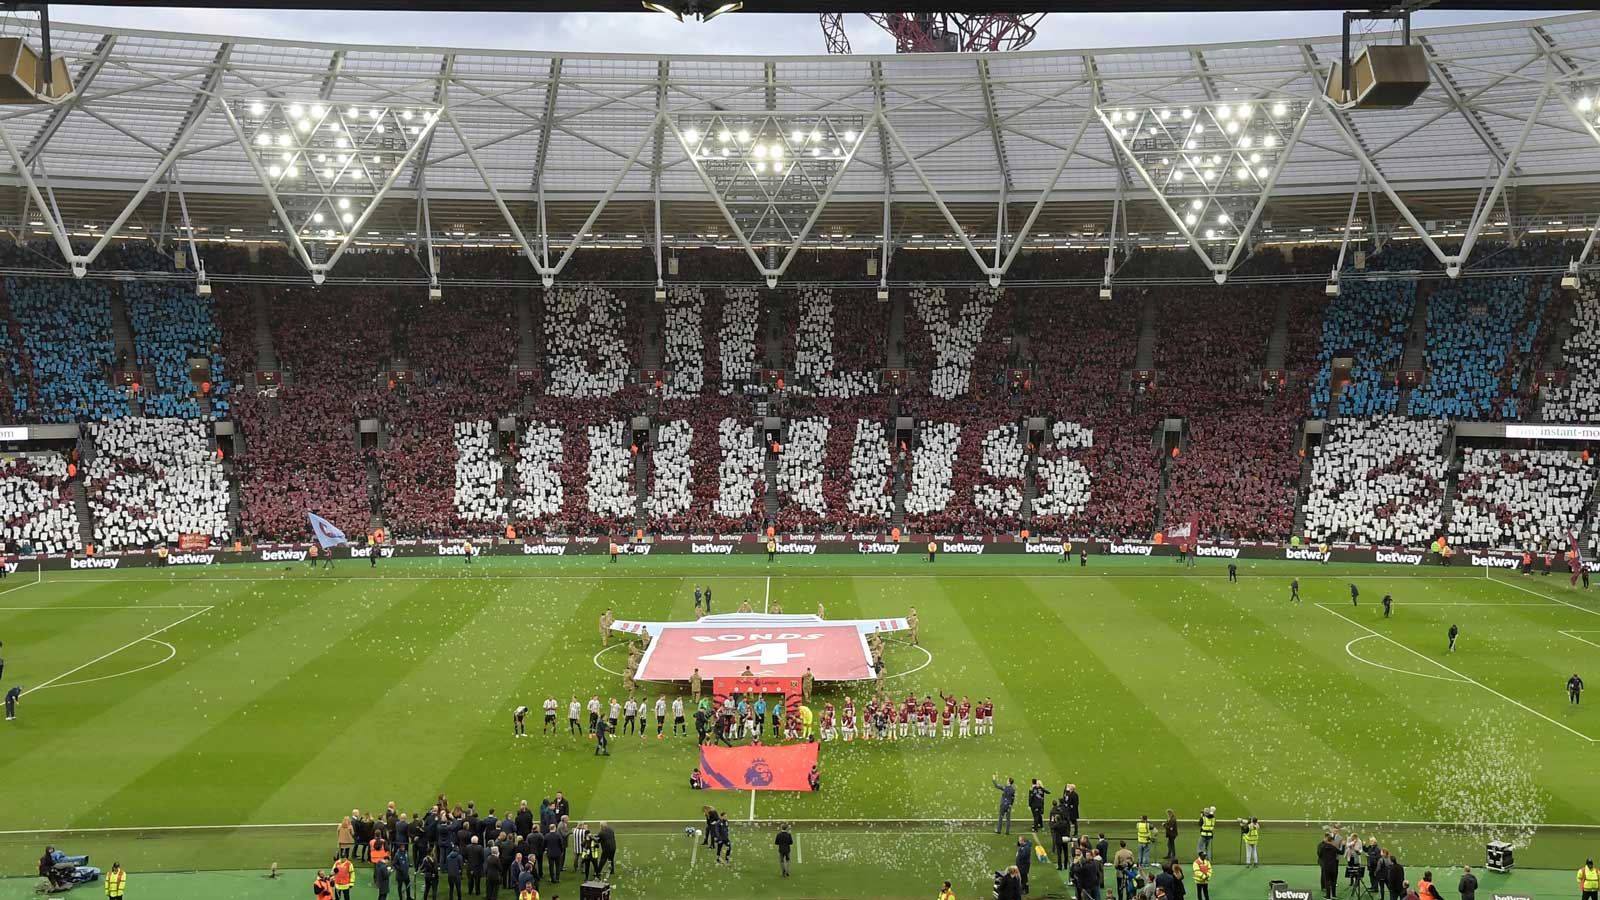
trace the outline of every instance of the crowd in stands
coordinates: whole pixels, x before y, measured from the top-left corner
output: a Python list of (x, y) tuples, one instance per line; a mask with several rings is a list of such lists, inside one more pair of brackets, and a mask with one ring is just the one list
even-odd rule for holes
[[(1326, 307), (1318, 371), (1312, 393), (1312, 411), (1314, 416), (1372, 416), (1396, 413), (1400, 392), (1392, 377), (1384, 374), (1398, 367), (1404, 350), (1418, 287), (1414, 280), (1392, 279), (1388, 280), (1350, 280), (1342, 283), (1340, 295)], [(1339, 386), (1338, 408), (1331, 407), (1333, 358), (1348, 356), (1352, 361), (1348, 382)]]
[(1592, 282), (1584, 282), (1577, 291), (1570, 320), (1571, 332), (1562, 347), (1562, 365), (1566, 373), (1566, 384), (1546, 388), (1541, 405), (1541, 416), (1545, 421), (1563, 423), (1600, 421), (1600, 296)]
[(254, 540), (303, 540), (308, 536), (307, 512), (315, 512), (351, 534), (364, 533), (371, 516), (365, 453), (358, 447), (355, 414), (336, 388), (293, 385), (282, 390), (277, 398), (240, 398), (234, 407), (235, 422), (244, 439), (243, 451), (236, 456), (241, 506), (241, 525), (246, 536)]
[(704, 325), (706, 309), (706, 293), (699, 286), (673, 287), (668, 293), (664, 330), (664, 344), (663, 363), (667, 371), (662, 395), (672, 400), (699, 396), (704, 386), (706, 353)]
[(691, 478), (694, 428), (687, 420), (675, 419), (659, 425), (651, 450), (650, 488), (646, 501), (646, 512), (652, 522), (667, 520), (688, 513), (693, 501), (693, 494)]
[(798, 321), (789, 337), (792, 347), (795, 390), (827, 398), (844, 399), (872, 395), (878, 392), (879, 373), (884, 361), (884, 342), (888, 332), (888, 304), (878, 302), (865, 292), (848, 292), (843, 300), (837, 300), (833, 288), (809, 286), (796, 291), (799, 312)]
[(587, 426), (588, 452), (587, 477), (587, 512), (601, 521), (624, 526), (631, 526), (637, 503), (634, 481), (634, 462), (625, 433), (627, 424), (620, 419)]
[(1461, 475), (1455, 489), (1449, 532), (1451, 545), (1519, 549), (1568, 548), (1569, 536), (1580, 531), (1585, 505), (1595, 484), (1594, 466), (1577, 451), (1554, 450), (1466, 448)]
[(172, 282), (130, 281), (121, 284), (122, 296), (133, 333), (139, 366), (151, 372), (153, 383), (144, 384), (138, 398), (141, 408), (146, 416), (200, 418), (201, 408), (195, 396), (198, 387), (190, 375), (189, 358), (203, 358), (209, 361), (208, 382), (212, 416), (221, 419), (227, 416), (231, 384), (227, 377), (219, 330), (213, 318), (211, 297), (198, 296), (190, 285)]
[(458, 519), (476, 523), (497, 524), (506, 521), (507, 507), (505, 492), (505, 467), (496, 449), (496, 434), (493, 422), (485, 420), (454, 423), (454, 442), (456, 451), (454, 509)]
[[(891, 349), (914, 374), (893, 410), (918, 423), (905, 448), (890, 431), (890, 399), (879, 395), (892, 307), (859, 287), (802, 286), (778, 295), (750, 287), (674, 286), (654, 317), (646, 293), (583, 283), (581, 278), (654, 278), (654, 261), (645, 254), (581, 255), (560, 285), (532, 295), (546, 385), (519, 404), (524, 387), (513, 378), (522, 287), (450, 287), (442, 305), (404, 287), (268, 285), (272, 343), (289, 382), (273, 398), (238, 389), (258, 363), (252, 291), (220, 282), (214, 301), (181, 284), (6, 277), (0, 305), (0, 404), (4, 420), (109, 422), (130, 415), (130, 397), (151, 425), (127, 425), (128, 435), (203, 418), (188, 359), (210, 359), (210, 414), (235, 420), (242, 437), (237, 461), (246, 538), (304, 538), (309, 509), (356, 534), (375, 513), (399, 536), (482, 534), (510, 520), (521, 531), (630, 532), (637, 512), (658, 532), (754, 531), (766, 524), (766, 462), (775, 461), (776, 526), (784, 530), (875, 530), (892, 521), (896, 485), (906, 490), (907, 529), (946, 532), (1019, 529), (1137, 538), (1153, 530), (1158, 495), (1168, 520), (1196, 512), (1206, 536), (1274, 539), (1290, 532), (1300, 465), (1296, 435), (1305, 412), (1339, 415), (1314, 458), (1308, 532), (1387, 542), (1426, 540), (1437, 527), (1442, 468), (1435, 425), (1395, 420), (1388, 436), (1353, 418), (1398, 412), (1401, 392), (1393, 383), (1417, 300), (1416, 279), (1345, 278), (1338, 299), (1296, 285), (1130, 288), (1099, 302), (1088, 288), (906, 288), (904, 342)], [(1408, 412), (1428, 417), (1519, 418), (1529, 365), (1549, 336), (1554, 281), (1522, 274), (1429, 283), (1425, 381), (1409, 393)], [(189, 528), (140, 506), (173, 479), (150, 475), (149, 449), (131, 437), (133, 450), (84, 462), (105, 546), (147, 545)], [(1518, 521), (1553, 514), (1518, 492), (1541, 477), (1563, 479), (1561, 466), (1511, 458), (1508, 471), (1468, 471), (1457, 500), (1461, 540), (1520, 540)], [(1542, 411), (1548, 421), (1600, 420), (1600, 300), (1583, 289), (1565, 348), (1568, 385), (1547, 389)], [(932, 252), (896, 256), (891, 277), (934, 281), (971, 277), (967, 254)], [(1101, 256), (1062, 252), (1020, 256), (1013, 278), (1098, 276)], [(747, 260), (734, 253), (682, 252), (680, 279), (748, 278)], [(1287, 293), (1291, 308), (1284, 384), (1262, 383), (1275, 304)], [(783, 312), (787, 391), (764, 387), (767, 302)], [(804, 255), (803, 279), (862, 281), (865, 254)], [(353, 254), (344, 274), (416, 277), (416, 262), (407, 254)], [(1185, 255), (1137, 251), (1118, 275), (1196, 275)], [(660, 342), (665, 377), (656, 401), (629, 385), (646, 340)], [(1147, 290), (1157, 310), (1152, 381), (1131, 378)], [(1254, 274), (1307, 270), (1329, 255), (1318, 247), (1294, 258), (1259, 252), (1245, 266)], [(527, 276), (514, 253), (453, 260), (479, 277)], [(1394, 245), (1367, 261), (1376, 273), (1427, 267), (1415, 243)], [(111, 334), (117, 296), (126, 305), (136, 359), (120, 360)], [(1156, 435), (1163, 416), (1185, 420), (1182, 452), (1164, 456)], [(787, 426), (775, 445), (757, 430), (755, 401), (768, 401)], [(204, 426), (200, 454), (221, 485), (219, 511), (225, 534), (227, 488)], [(114, 371), (137, 365), (152, 373), (136, 394), (114, 384)], [(377, 447), (362, 447), (355, 424), (365, 417), (381, 421)], [(505, 456), (495, 428), (510, 413), (521, 430)], [(1349, 384), (1332, 385), (1332, 357), (1355, 356)], [(1019, 423), (1043, 414), (1051, 427), (1035, 447)], [(653, 435), (635, 446), (628, 419), (651, 414)], [(169, 268), (143, 250), (127, 268)], [(1494, 263), (1537, 264), (1542, 250)], [(1030, 475), (1039, 492), (1030, 509), (1022, 499)], [(657, 318), (662, 331), (644, 338), (641, 323)], [(377, 491), (369, 494), (368, 462), (377, 463)], [(388, 376), (399, 365), (415, 379)]]
[(1032, 505), (1033, 522), (1058, 532), (1062, 530), (1062, 523), (1074, 522), (1087, 506), (1095, 488), (1090, 471), (1074, 454), (1089, 448), (1094, 444), (1094, 432), (1077, 423), (1059, 420), (1052, 423), (1046, 449), (1037, 466), (1035, 477), (1037, 493)]
[(624, 389), (632, 365), (629, 349), (629, 323), (636, 321), (628, 314), (627, 303), (618, 292), (595, 285), (556, 286), (544, 293), (544, 325), (546, 344), (546, 391), (551, 396), (580, 398), (611, 397)]
[(516, 448), (515, 461), (516, 494), (511, 503), (512, 518), (527, 528), (552, 521), (559, 515), (564, 505), (566, 481), (572, 466), (563, 450), (565, 431), (561, 425), (553, 421), (536, 421), (525, 424)]
[(411, 393), (436, 393), (448, 387), (456, 396), (456, 408), (460, 414), (495, 416), (512, 412), (516, 390), (511, 372), (518, 340), (515, 304), (524, 300), (521, 290), (474, 286), (453, 288), (442, 303), (408, 295), (404, 301), (404, 357), (416, 380)]
[(973, 499), (978, 509), (991, 520), (1014, 523), (1020, 520), (1023, 498), (1023, 481), (1026, 463), (1025, 443), (1017, 423), (1007, 423), (984, 433), (981, 439), (982, 469), (984, 475), (997, 480), (977, 485)]
[(13, 550), (56, 554), (79, 551), (82, 547), (80, 525), (74, 505), (69, 478), (68, 460), (61, 453), (40, 453), (0, 457), (0, 543)]
[(14, 411), (18, 418), (41, 422), (101, 421), (129, 415), (129, 390), (112, 384), (112, 372), (118, 364), (112, 333), (111, 297), (115, 283), (107, 281), (5, 277), (4, 289), (11, 316), (17, 327), (12, 333), (11, 375), (15, 384), (27, 384), (28, 390), (14, 392)]
[[(862, 530), (864, 526), (882, 529), (890, 521), (894, 511), (894, 490), (893, 459), (887, 427), (883, 418), (856, 420), (853, 438), (850, 444), (848, 489), (842, 507), (849, 516), (845, 523), (851, 531)], [(830, 466), (829, 472), (838, 471)]]
[(973, 375), (981, 345), (1001, 341), (1009, 336), (1008, 321), (990, 324), (1003, 295), (1000, 290), (985, 288), (959, 293), (940, 287), (918, 287), (910, 290), (906, 310), (907, 364), (926, 373), (926, 392), (936, 398), (950, 400), (971, 393)]
[[(394, 359), (394, 334), (398, 321), (396, 292), (379, 287), (345, 286), (336, 289), (275, 286), (267, 288), (274, 348), (280, 363), (297, 385), (309, 388), (343, 386), (348, 397), (350, 391), (371, 392), (379, 374), (387, 369)], [(248, 340), (254, 341), (253, 328)]]
[(759, 379), (760, 369), (758, 362), (758, 327), (760, 305), (756, 290), (747, 286), (725, 289), (720, 323), (717, 333), (717, 356), (721, 394), (730, 394)]
[(1440, 418), (1488, 419), (1517, 418), (1522, 365), (1531, 352), (1544, 320), (1552, 289), (1551, 282), (1524, 274), (1500, 277), (1464, 278), (1436, 283), (1428, 298), (1425, 358), (1428, 378), (1410, 393), (1409, 412), (1413, 415)]
[(829, 508), (824, 490), (824, 457), (832, 426), (828, 417), (808, 416), (789, 420), (778, 460), (776, 483), (781, 508), (791, 515), (779, 517), (779, 522), (788, 530), (796, 512), (808, 513), (820, 521), (828, 516)]
[[(1080, 469), (1093, 480), (1093, 491), (1084, 490), (1085, 500), (1055, 500), (1034, 506), (1034, 525), (1041, 530), (1115, 537), (1148, 537), (1154, 527), (1155, 500), (1159, 487), (1159, 457), (1152, 438), (1159, 417), (1146, 406), (1135, 406), (1135, 394), (1124, 381), (1124, 373), (1136, 360), (1143, 292), (1119, 291), (1112, 301), (1098, 301), (1090, 289), (1017, 291), (1018, 332), (1025, 344), (1025, 357), (1033, 374), (1031, 408), (1050, 411), (1052, 420), (1064, 420), (1093, 434), (1093, 440), (1046, 452), (1070, 452), (1070, 456), (1042, 457), (1037, 477), (1060, 476), (1061, 498), (1076, 497)], [(1045, 485), (1037, 483), (1043, 500)]]
[(1179, 288), (1163, 292), (1158, 306), (1159, 338), (1155, 346), (1157, 381), (1142, 402), (1163, 415), (1183, 417), (1189, 439), (1179, 455), (1169, 458), (1165, 516), (1170, 522), (1197, 516), (1203, 536), (1260, 539), (1288, 533), (1292, 525), (1299, 464), (1295, 443), (1303, 406), (1267, 403), (1262, 376), (1276, 308), (1280, 302), (1300, 306), (1302, 316), (1309, 305), (1292, 299), (1308, 292), (1303, 286), (1277, 285), (1265, 289), (1256, 286)]
[(1368, 419), (1340, 418), (1332, 420), (1314, 457), (1305, 514), (1305, 534), (1314, 541), (1346, 540), (1359, 543), (1422, 546), (1439, 536), (1446, 465), (1441, 446), (1446, 432), (1445, 422), (1409, 420), (1391, 415)]
[(719, 456), (717, 490), (712, 508), (718, 518), (734, 523), (758, 520), (761, 516), (757, 501), (765, 492), (765, 450), (750, 425), (736, 418), (722, 418), (717, 425)]
[(87, 426), (94, 448), (87, 465), (85, 489), (93, 519), (95, 543), (108, 549), (143, 548), (176, 543), (183, 534), (202, 535), (218, 545), (229, 536), (228, 511), (229, 489), (207, 424), (195, 419), (126, 418), (106, 423), (92, 423)]

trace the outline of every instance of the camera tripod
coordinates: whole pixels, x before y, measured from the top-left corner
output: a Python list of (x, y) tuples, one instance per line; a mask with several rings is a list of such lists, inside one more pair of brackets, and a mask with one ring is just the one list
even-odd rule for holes
[(1358, 866), (1347, 866), (1346, 870), (1347, 884), (1346, 892), (1344, 896), (1350, 900), (1373, 900), (1373, 895), (1366, 883), (1366, 871)]

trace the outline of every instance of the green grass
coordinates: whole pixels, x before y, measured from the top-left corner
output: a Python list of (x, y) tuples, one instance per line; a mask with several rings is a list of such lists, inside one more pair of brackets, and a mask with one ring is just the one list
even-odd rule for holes
[[(1574, 868), (1600, 831), (1600, 782), (1593, 777), (1600, 707), (1569, 707), (1562, 685), (1574, 670), (1599, 681), (1600, 607), (1561, 579), (1453, 570), (1242, 562), (1240, 583), (1228, 584), (1221, 560), (1186, 571), (1167, 561), (1093, 559), (1086, 570), (1047, 558), (802, 558), (653, 558), (609, 562), (577, 558), (386, 561), (376, 573), (349, 561), (330, 574), (286, 565), (59, 574), (0, 582), (6, 684), (36, 685), (103, 657), (23, 700), (18, 721), (0, 724), (0, 800), (6, 831), (54, 832), (0, 835), (0, 873), (29, 874), (46, 839), (138, 872), (314, 867), (327, 861), (334, 821), (351, 807), (420, 809), (438, 793), (496, 808), (565, 791), (578, 818), (621, 821), (628, 896), (701, 897), (715, 884), (728, 896), (924, 896), (949, 876), (962, 897), (987, 894), (987, 873), (1009, 859), (1008, 846), (975, 823), (994, 814), (990, 774), (1080, 785), (1084, 816), (1116, 837), (1130, 834), (1128, 819), (1178, 809), (1189, 853), (1196, 810), (1215, 804), (1223, 821), (1251, 814), (1266, 820), (1266, 860), (1304, 865), (1321, 822), (1452, 823), (1374, 826), (1409, 864), (1478, 862), (1487, 836), (1517, 839), (1523, 864)], [(825, 602), (830, 617), (899, 615), (916, 605), (931, 665), (890, 685), (994, 698), (997, 734), (973, 738), (823, 746), (823, 792), (756, 796), (756, 820), (798, 820), (815, 841), (813, 875), (781, 883), (761, 866), (713, 876), (705, 861), (688, 873), (681, 829), (709, 801), (748, 819), (750, 795), (687, 791), (693, 739), (619, 740), (610, 758), (595, 758), (586, 740), (510, 738), (510, 709), (545, 697), (620, 693), (620, 680), (594, 666), (596, 617), (609, 606), (622, 618), (691, 618), (693, 586), (714, 584), (720, 612), (747, 598), (760, 610), (771, 574), (770, 597), (795, 613)], [(265, 897), (284, 883), (244, 876), (208, 883), (207, 896)], [(915, 651), (891, 644), (891, 672), (922, 660)], [(1531, 821), (1584, 828), (1494, 828), (1469, 823)], [(1445, 630), (1455, 621), (1464, 631), (1459, 651), (1445, 656)], [(771, 840), (757, 829), (742, 846), (759, 859)], [(167, 827), (283, 825), (310, 827), (163, 831)], [(1383, 620), (1377, 600), (1388, 590), (1397, 598), (1395, 619)], [(1288, 605), (1288, 578), (1301, 577), (1304, 604)], [(24, 895), (25, 880), (0, 882), (0, 898)], [(1346, 583), (1360, 583), (1363, 605), (1351, 609)]]

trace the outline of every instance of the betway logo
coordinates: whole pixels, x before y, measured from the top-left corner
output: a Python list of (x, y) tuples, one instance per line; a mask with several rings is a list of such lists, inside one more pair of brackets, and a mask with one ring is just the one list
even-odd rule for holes
[(1200, 546), (1195, 548), (1194, 552), (1197, 557), (1213, 557), (1233, 559), (1237, 559), (1240, 553), (1240, 549), (1236, 547), (1208, 547)]
[(18, 571), (19, 563), (6, 562), (8, 563), (3, 563), (3, 568), (7, 575), (15, 574)]
[(74, 570), (83, 569), (118, 569), (120, 558), (109, 558), (91, 557), (89, 558), (73, 558), (69, 560), (69, 567)]
[(308, 554), (306, 550), (290, 550), (263, 550), (260, 554), (260, 560), (269, 562), (284, 561), (300, 562), (305, 560)]
[(558, 545), (525, 543), (522, 547), (522, 553), (525, 555), (544, 555), (565, 556), (566, 545)]
[(1514, 557), (1482, 556), (1475, 554), (1469, 554), (1470, 566), (1477, 567), (1483, 567), (1513, 569), (1517, 568), (1521, 563)]
[(646, 556), (650, 554), (652, 547), (646, 544), (625, 544), (617, 546), (619, 555), (633, 555)]
[(1033, 553), (1059, 555), (1063, 550), (1063, 544), (1029, 543), (1024, 545), (1024, 553)]
[(1377, 551), (1375, 555), (1375, 562), (1380, 563), (1419, 565), (1424, 557), (1419, 553), (1391, 552)]
[(947, 542), (942, 544), (942, 551), (946, 553), (975, 555), (984, 553), (985, 545), (981, 543), (959, 542)]
[[(350, 557), (356, 559), (363, 559), (370, 558), (372, 553), (372, 547), (350, 547)], [(378, 548), (379, 552), (379, 558), (386, 559), (393, 557), (395, 552), (395, 548), (391, 546), (383, 546)]]
[(691, 543), (690, 548), (692, 554), (705, 554), (728, 555), (732, 553), (734, 547), (730, 544), (710, 543)]
[[(437, 549), (438, 555), (445, 556), (463, 556), (467, 555), (467, 550), (465, 545), (446, 545), (440, 544)], [(480, 555), (481, 549), (475, 546), (471, 549), (471, 555), (475, 556)]]
[(777, 545), (776, 549), (779, 554), (787, 554), (814, 555), (818, 547), (814, 544), (802, 544), (782, 543)]
[(1108, 543), (1107, 553), (1114, 555), (1136, 555), (1147, 556), (1151, 555), (1153, 549), (1151, 545), (1137, 544), (1126, 544)]
[(864, 554), (886, 554), (893, 555), (898, 553), (901, 545), (893, 543), (858, 542), (858, 552)]
[(1314, 549), (1306, 548), (1302, 549), (1292, 548), (1286, 548), (1284, 552), (1286, 560), (1327, 561), (1331, 554), (1324, 553)]
[(172, 554), (167, 557), (167, 565), (208, 565), (213, 563), (216, 558), (216, 554), (198, 554), (186, 553), (184, 554)]

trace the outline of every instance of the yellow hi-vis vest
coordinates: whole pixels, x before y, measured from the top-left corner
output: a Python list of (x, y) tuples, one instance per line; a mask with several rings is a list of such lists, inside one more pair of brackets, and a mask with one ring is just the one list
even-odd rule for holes
[(1193, 863), (1194, 879), (1195, 884), (1208, 884), (1211, 874), (1211, 864), (1208, 860), (1198, 859)]
[(1243, 838), (1245, 844), (1255, 846), (1259, 840), (1260, 827), (1258, 823), (1250, 823), (1248, 829)]
[(108, 898), (122, 898), (125, 892), (126, 876), (126, 870), (117, 869), (106, 874), (106, 893)]
[(1578, 875), (1582, 890), (1589, 891), (1600, 890), (1600, 871), (1592, 867), (1586, 866), (1579, 870)]
[(1215, 828), (1215, 817), (1207, 815), (1202, 817), (1199, 830), (1202, 837), (1209, 838), (1213, 836)]
[(1152, 826), (1146, 821), (1141, 820), (1137, 825), (1137, 841), (1141, 844), (1148, 844), (1152, 842)]

